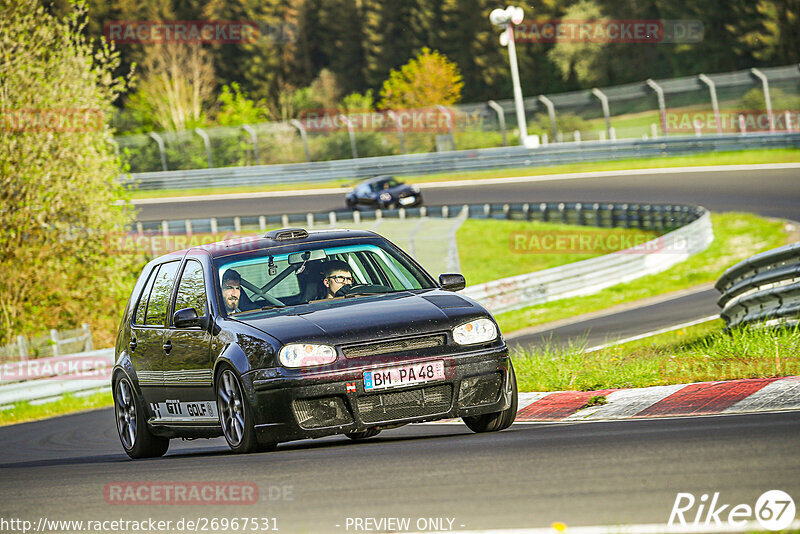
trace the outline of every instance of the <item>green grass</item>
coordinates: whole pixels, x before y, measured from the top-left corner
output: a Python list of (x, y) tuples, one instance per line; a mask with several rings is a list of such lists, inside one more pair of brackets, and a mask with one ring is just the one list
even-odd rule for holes
[(56, 416), (114, 406), (111, 391), (77, 397), (69, 394), (56, 401), (35, 405), (28, 402), (15, 403), (10, 409), (0, 410), (0, 426), (49, 418)]
[[(717, 280), (724, 270), (738, 262), (757, 253), (787, 244), (787, 236), (782, 222), (768, 220), (755, 215), (742, 213), (711, 214), (715, 238), (707, 249), (661, 273), (647, 276), (611, 287), (591, 295), (564, 299), (495, 315), (502, 330), (506, 334), (527, 327), (605, 309), (615, 305), (664, 294)], [(467, 281), (471, 275), (466, 271)]]
[[(689, 156), (679, 156), (637, 159), (629, 159), (604, 162), (578, 163), (544, 167), (529, 167), (480, 171), (403, 176), (404, 181), (421, 184), (430, 182), (527, 176), (533, 176), (565, 173), (660, 168), (672, 167), (796, 162), (800, 162), (800, 149), (765, 149), (748, 151), (721, 152)], [(321, 182), (292, 183), (272, 185), (258, 185), (248, 186), (149, 191), (132, 191), (131, 195), (133, 199), (236, 193), (314, 189), (323, 188), (342, 188), (343, 192), (357, 181), (351, 178), (344, 177), (340, 179)]]
[[(634, 243), (643, 243), (658, 236), (657, 232), (625, 229), (612, 229), (549, 223), (518, 221), (466, 219), (456, 234), (461, 268), (469, 285), (479, 284), (498, 279), (528, 273), (599, 256), (607, 252), (587, 253), (566, 253), (552, 254), (544, 253), (544, 238), (558, 236), (567, 239), (585, 237), (590, 237), (593, 243), (614, 245), (607, 238), (611, 236), (635, 239)], [(521, 247), (517, 241), (518, 236), (522, 238)], [(578, 247), (578, 252), (584, 251)]]
[(573, 390), (588, 391), (616, 388), (632, 388), (706, 381), (800, 375), (800, 327), (781, 329), (737, 329), (725, 333), (723, 320), (715, 320), (707, 323), (586, 354), (580, 344), (563, 348), (550, 344), (532, 349), (514, 351), (512, 355), (520, 391), (550, 391)]

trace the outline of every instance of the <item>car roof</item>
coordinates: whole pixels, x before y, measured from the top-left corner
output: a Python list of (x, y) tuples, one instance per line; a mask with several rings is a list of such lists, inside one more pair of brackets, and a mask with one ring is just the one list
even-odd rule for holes
[[(385, 181), (389, 179), (398, 179), (391, 175), (378, 175), (380, 176), (375, 176), (364, 180), (358, 183), (361, 184), (369, 184), (377, 182), (381, 182)], [(396, 180), (399, 181), (401, 180)]]
[[(189, 252), (202, 251), (213, 258), (268, 248), (276, 246), (298, 245), (316, 243), (323, 243), (334, 240), (351, 239), (384, 239), (374, 232), (363, 230), (340, 229), (320, 230), (307, 231), (301, 228), (282, 228), (282, 229), (270, 231), (266, 235), (248, 236), (205, 244), (169, 253), (159, 257), (156, 261), (176, 256), (182, 256)], [(293, 237), (278, 239), (280, 235), (286, 236), (289, 232), (308, 233), (306, 237)]]

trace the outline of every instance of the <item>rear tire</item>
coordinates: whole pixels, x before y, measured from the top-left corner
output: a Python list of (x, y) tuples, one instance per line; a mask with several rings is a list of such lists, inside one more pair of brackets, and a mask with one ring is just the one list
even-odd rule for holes
[(364, 431), (358, 431), (344, 433), (347, 437), (353, 440), (361, 440), (373, 437), (379, 434), (382, 430), (373, 428), (374, 429), (368, 429)]
[(142, 403), (128, 378), (124, 376), (114, 382), (114, 400), (116, 424), (121, 443), (128, 456), (134, 459), (163, 456), (167, 452), (170, 439), (153, 435), (147, 427), (145, 414)]
[(272, 444), (260, 445), (255, 434), (252, 411), (247, 400), (245, 399), (240, 381), (232, 369), (224, 366), (218, 377), (216, 384), (216, 396), (220, 422), (225, 439), (232, 451), (236, 453), (249, 453), (261, 450), (268, 450)]
[(516, 416), (518, 403), (518, 393), (514, 369), (509, 359), (509, 383), (507, 386), (507, 393), (510, 389), (511, 398), (511, 405), (505, 410), (499, 412), (463, 418), (464, 423), (473, 431), (477, 433), (501, 431), (509, 427), (514, 421)]

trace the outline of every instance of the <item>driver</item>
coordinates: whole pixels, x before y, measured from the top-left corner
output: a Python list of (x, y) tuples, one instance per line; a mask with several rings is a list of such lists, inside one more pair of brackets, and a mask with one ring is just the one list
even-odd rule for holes
[(345, 285), (352, 285), (354, 281), (351, 269), (346, 262), (339, 260), (333, 260), (326, 262), (322, 272), (322, 282), (325, 287), (326, 292), (325, 299), (334, 298), (337, 292)]
[(239, 274), (236, 270), (230, 269), (223, 274), (222, 283), (222, 287), (223, 301), (228, 314), (241, 312), (242, 311), (239, 307), (239, 302), (241, 294), (241, 279)]

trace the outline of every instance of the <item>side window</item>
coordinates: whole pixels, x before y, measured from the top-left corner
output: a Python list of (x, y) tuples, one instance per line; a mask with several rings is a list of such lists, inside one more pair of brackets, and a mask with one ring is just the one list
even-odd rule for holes
[(174, 261), (162, 265), (154, 281), (147, 308), (145, 321), (145, 325), (162, 326), (165, 324), (167, 307), (179, 263), (178, 261)]
[(188, 261), (183, 272), (179, 285), (174, 310), (178, 310), (186, 308), (194, 308), (197, 312), (198, 317), (206, 316), (206, 293), (202, 267), (200, 263), (196, 261)]
[(148, 301), (154, 281), (160, 266), (156, 266), (151, 272), (149, 277), (140, 296), (134, 317), (134, 324), (143, 325), (145, 320), (145, 315)]

